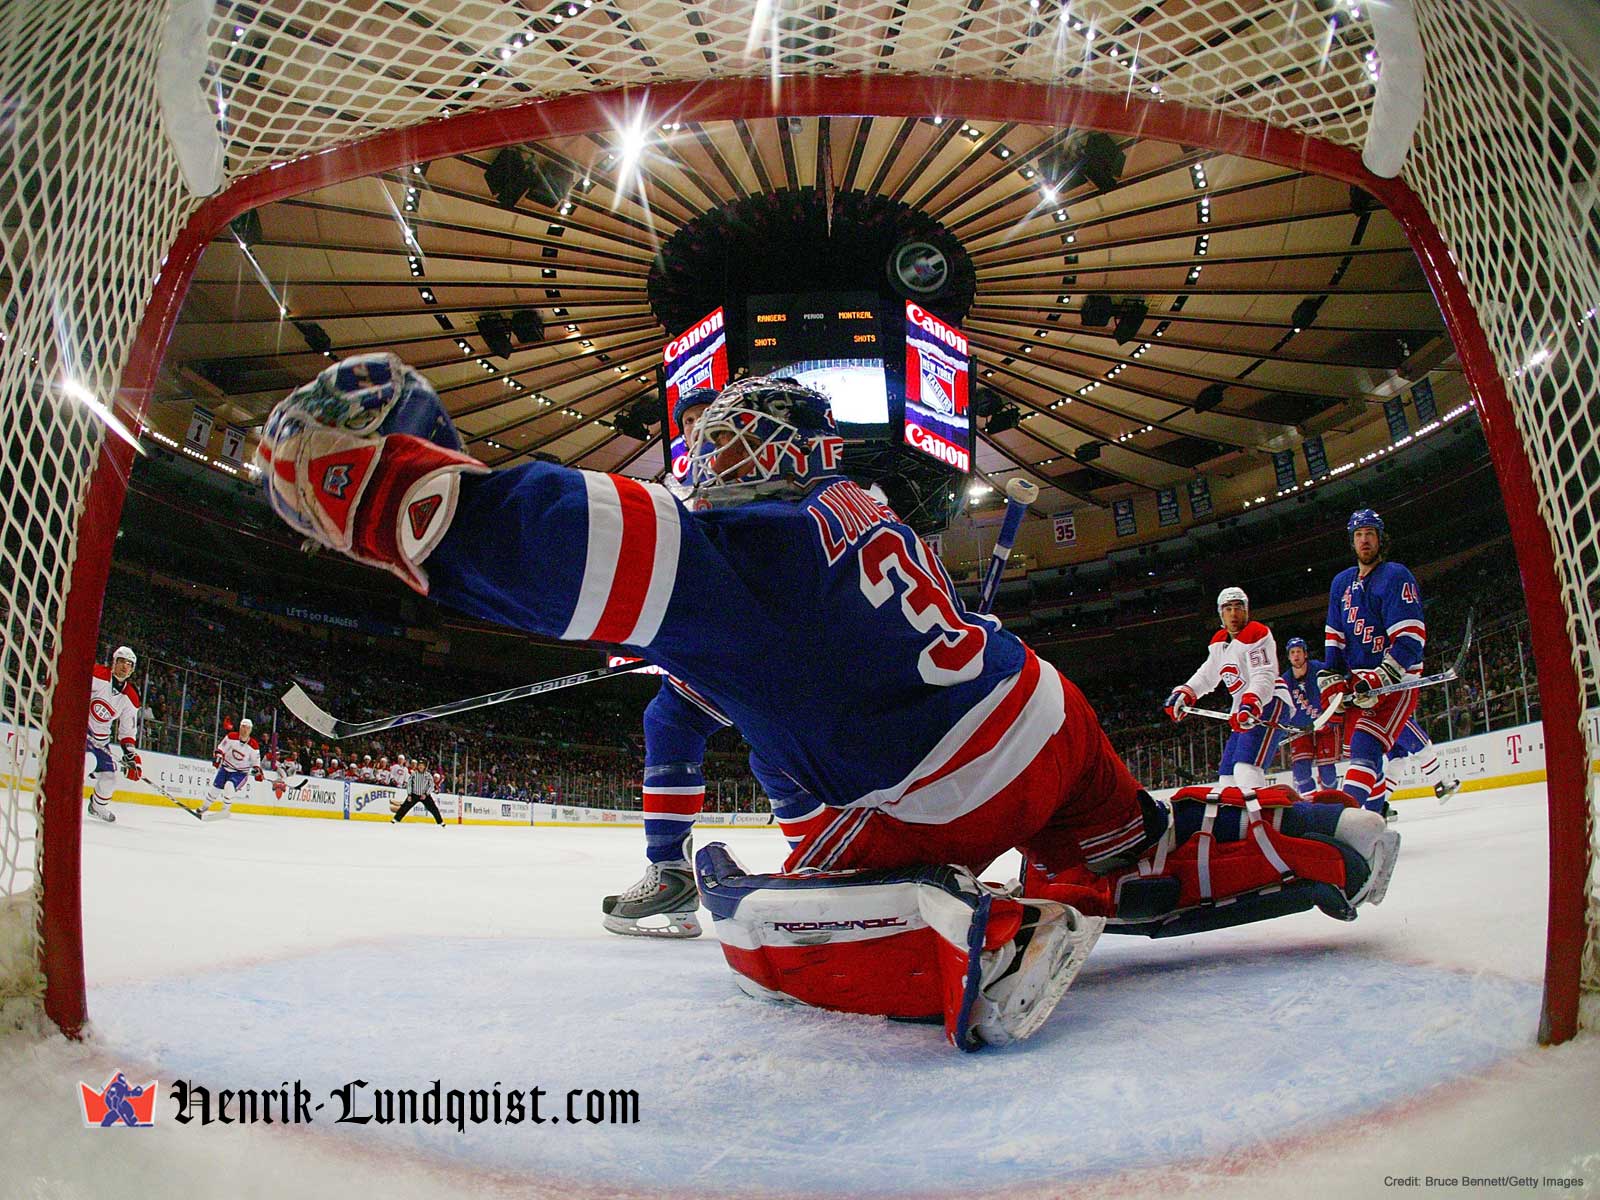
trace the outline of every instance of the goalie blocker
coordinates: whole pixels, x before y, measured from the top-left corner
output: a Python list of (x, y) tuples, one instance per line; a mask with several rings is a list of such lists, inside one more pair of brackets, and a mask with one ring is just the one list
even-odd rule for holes
[(695, 857), (702, 895), (740, 989), (756, 997), (800, 1002), (834, 1010), (911, 1019), (942, 1019), (948, 1040), (964, 1051), (1023, 1039), (1038, 1029), (1073, 982), (1101, 931), (1164, 937), (1228, 927), (1317, 908), (1340, 920), (1353, 920), (1361, 903), (1381, 903), (1398, 853), (1399, 837), (1375, 814), (1350, 806), (1341, 792), (1319, 792), (1317, 802), (1300, 802), (1288, 788), (1274, 786), (1258, 790), (1187, 788), (1174, 795), (1165, 834), (1134, 866), (1101, 876), (1079, 866), (1050, 874), (1028, 859), (1020, 892), (986, 884), (958, 865), (881, 871), (807, 871), (770, 875), (747, 875), (722, 844), (710, 844)]

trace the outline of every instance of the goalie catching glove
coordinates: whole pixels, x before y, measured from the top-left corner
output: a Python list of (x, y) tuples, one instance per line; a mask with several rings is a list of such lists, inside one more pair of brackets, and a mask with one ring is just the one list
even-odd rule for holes
[(487, 474), (487, 468), (462, 450), (461, 441), (431, 384), (390, 353), (356, 356), (333, 365), (277, 405), (266, 423), (256, 454), (270, 504), (280, 517), (308, 538), (363, 563), (389, 570), (424, 595), (429, 585), (421, 565), (443, 537), (453, 517), (462, 473)]

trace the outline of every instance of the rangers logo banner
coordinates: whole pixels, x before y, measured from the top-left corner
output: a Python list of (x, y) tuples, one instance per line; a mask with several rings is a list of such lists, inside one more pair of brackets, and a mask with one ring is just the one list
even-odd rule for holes
[(906, 377), (905, 436), (906, 444), (965, 473), (971, 469), (971, 419), (969, 409), (970, 348), (966, 335), (909, 300), (906, 304)]
[(1074, 513), (1070, 510), (1052, 515), (1051, 519), (1053, 528), (1055, 546), (1070, 546), (1075, 544), (1077, 539)]
[(1208, 482), (1204, 476), (1200, 476), (1189, 482), (1187, 486), (1188, 495), (1192, 514), (1197, 519), (1210, 515), (1213, 511)]
[(1181, 520), (1177, 490), (1173, 488), (1158, 490), (1157, 497), (1158, 520), (1161, 527), (1174, 526), (1179, 524)]
[(683, 437), (672, 416), (680, 395), (699, 388), (722, 389), (729, 381), (729, 371), (724, 310), (719, 307), (679, 336), (669, 340), (664, 348), (664, 365), (666, 400), (666, 439), (669, 465), (675, 478), (682, 479), (687, 474), (688, 456)]

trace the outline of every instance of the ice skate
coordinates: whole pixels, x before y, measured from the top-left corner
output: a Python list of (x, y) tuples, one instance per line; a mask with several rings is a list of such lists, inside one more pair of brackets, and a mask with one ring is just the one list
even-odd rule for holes
[(693, 872), (687, 865), (665, 865), (651, 863), (639, 882), (623, 893), (605, 897), (602, 903), (606, 930), (623, 935), (674, 938), (699, 937), (702, 931), (698, 916), (699, 895)]
[(1004, 1045), (1030, 1036), (1043, 1024), (1077, 976), (1091, 949), (1106, 927), (1105, 917), (1086, 917), (1071, 906), (1045, 901), (1023, 900), (1029, 911), (1015, 940), (993, 952), (993, 962), (985, 962), (979, 996), (973, 1012), (972, 1031), (988, 1045)]
[(106, 823), (114, 823), (116, 818), (109, 805), (100, 801), (96, 798), (91, 798), (88, 803), (88, 815)]

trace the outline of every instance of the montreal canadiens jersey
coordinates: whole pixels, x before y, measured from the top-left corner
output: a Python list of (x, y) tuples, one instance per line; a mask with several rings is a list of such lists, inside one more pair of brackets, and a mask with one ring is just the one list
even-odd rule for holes
[(1253, 695), (1264, 707), (1274, 696), (1287, 704), (1290, 700), (1286, 687), (1279, 677), (1275, 641), (1268, 627), (1259, 621), (1250, 621), (1235, 636), (1220, 628), (1209, 642), (1206, 660), (1185, 684), (1198, 697), (1203, 697), (1220, 685), (1225, 687), (1230, 697), (1230, 712), (1237, 711), (1245, 694)]
[(1065, 709), (1059, 677), (993, 618), (967, 612), (937, 557), (890, 511), (848, 480), (824, 476), (798, 499), (769, 499), (692, 513), (663, 487), (622, 477), (535, 464), (464, 480), (452, 528), (427, 561), (431, 597), (478, 616), (550, 636), (625, 646), (679, 680), (736, 725), (763, 766), (828, 806), (884, 807), (906, 821), (942, 821), (972, 810), (1010, 781), (1059, 728)]
[(1411, 572), (1402, 565), (1384, 560), (1361, 579), (1357, 565), (1344, 570), (1333, 580), (1325, 629), (1327, 669), (1339, 671), (1376, 668), (1388, 653), (1409, 674), (1419, 674), (1427, 635), (1419, 588)]
[(249, 772), (258, 770), (262, 767), (258, 742), (253, 738), (242, 740), (236, 730), (225, 735), (218, 743), (214, 755), (222, 760), (222, 768), (234, 772)]
[(131, 746), (136, 743), (138, 730), (139, 696), (131, 681), (117, 685), (108, 666), (96, 664), (93, 669), (89, 710), (88, 742), (100, 747), (106, 747), (114, 735), (120, 743)]
[(1290, 722), (1297, 723), (1313, 721), (1321, 712), (1320, 689), (1317, 680), (1318, 673), (1327, 667), (1322, 660), (1308, 659), (1306, 675), (1296, 679), (1292, 666), (1283, 672), (1281, 680), (1288, 694), (1291, 711)]

